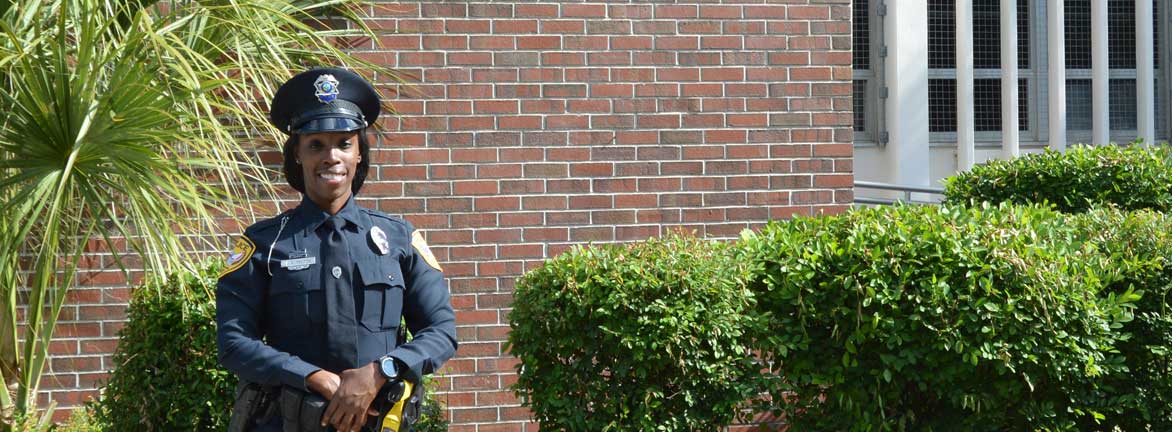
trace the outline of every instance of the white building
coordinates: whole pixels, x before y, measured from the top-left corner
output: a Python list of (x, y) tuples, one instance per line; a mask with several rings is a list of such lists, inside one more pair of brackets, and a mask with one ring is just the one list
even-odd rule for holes
[[(1170, 10), (1165, 0), (854, 0), (855, 180), (874, 181), (913, 186), (941, 186), (940, 180), (990, 158), (1008, 158), (1049, 148), (1061, 150), (1074, 143), (1100, 144), (1130, 142), (1139, 137), (1148, 142), (1167, 142), (1172, 68), (1168, 68)], [(1018, 128), (1002, 128), (1016, 123)]]

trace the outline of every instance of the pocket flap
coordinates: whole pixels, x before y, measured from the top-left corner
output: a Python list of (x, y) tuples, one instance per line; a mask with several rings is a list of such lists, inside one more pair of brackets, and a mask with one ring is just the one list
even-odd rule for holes
[(382, 288), (399, 287), (405, 287), (400, 267), (396, 264), (386, 259), (379, 259), (375, 260), (366, 260), (358, 263), (358, 268), (362, 279), (362, 283), (368, 287), (372, 287), (375, 285), (382, 285)]

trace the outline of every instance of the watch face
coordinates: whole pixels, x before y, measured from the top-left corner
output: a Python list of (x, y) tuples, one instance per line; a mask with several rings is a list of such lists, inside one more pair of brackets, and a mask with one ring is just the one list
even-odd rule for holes
[(390, 357), (385, 357), (380, 361), (380, 365), (381, 369), (383, 375), (389, 378), (393, 378), (397, 376), (397, 372), (394, 359)]

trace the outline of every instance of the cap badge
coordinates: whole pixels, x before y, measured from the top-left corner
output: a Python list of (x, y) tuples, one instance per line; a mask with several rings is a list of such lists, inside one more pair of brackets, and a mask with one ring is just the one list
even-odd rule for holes
[(336, 100), (338, 93), (338, 89), (339, 81), (331, 74), (322, 74), (314, 81), (315, 95), (321, 104), (330, 103)]

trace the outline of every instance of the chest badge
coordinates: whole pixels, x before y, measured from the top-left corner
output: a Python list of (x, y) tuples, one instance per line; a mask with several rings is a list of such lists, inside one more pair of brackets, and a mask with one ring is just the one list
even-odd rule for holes
[(378, 253), (381, 255), (389, 254), (390, 248), (389, 242), (385, 233), (381, 228), (375, 226), (371, 228), (369, 235), (371, 240), (377, 249)]

